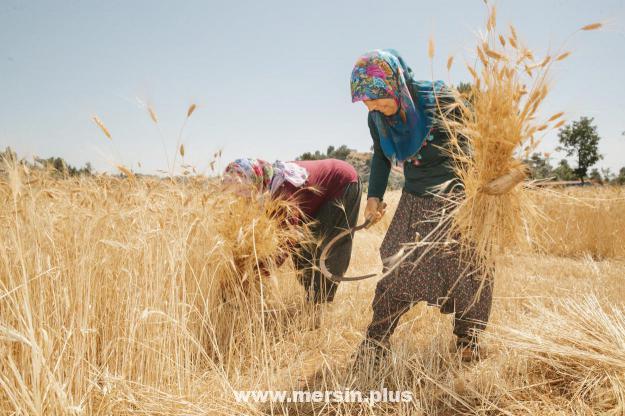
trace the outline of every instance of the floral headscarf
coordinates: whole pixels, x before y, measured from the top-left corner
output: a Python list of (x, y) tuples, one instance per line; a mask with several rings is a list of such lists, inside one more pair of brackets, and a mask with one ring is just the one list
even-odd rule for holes
[(260, 191), (269, 190), (273, 195), (280, 187), (286, 181), (297, 187), (304, 185), (309, 175), (307, 170), (293, 162), (288, 162), (276, 161), (273, 165), (263, 160), (257, 159), (240, 158), (230, 163), (226, 168), (224, 174), (226, 176), (235, 176), (249, 183), (254, 184)]
[(224, 176), (234, 176), (239, 178), (246, 182), (255, 185), (260, 191), (269, 189), (274, 174), (272, 166), (270, 163), (260, 159), (240, 158), (228, 164), (224, 172)]
[(297, 187), (304, 185), (308, 177), (309, 173), (305, 168), (293, 162), (284, 162), (277, 160), (273, 165), (274, 173), (274, 177), (271, 184), (271, 192), (275, 193), (282, 185), (286, 181)]
[[(363, 55), (357, 60), (351, 75), (351, 84), (352, 102), (385, 98), (391, 98), (395, 100), (399, 108), (398, 112), (391, 116), (386, 116), (378, 111), (371, 112), (371, 116), (380, 136), (380, 145), (386, 157), (390, 160), (396, 159), (400, 163), (415, 156), (430, 133), (432, 122), (431, 108), (435, 102), (435, 94), (445, 86), (441, 81), (431, 82), (415, 82), (412, 77), (412, 72), (396, 50), (388, 49), (386, 50), (374, 50)], [(418, 94), (418, 100), (416, 104), (413, 100), (408, 87), (408, 81), (417, 84)]]

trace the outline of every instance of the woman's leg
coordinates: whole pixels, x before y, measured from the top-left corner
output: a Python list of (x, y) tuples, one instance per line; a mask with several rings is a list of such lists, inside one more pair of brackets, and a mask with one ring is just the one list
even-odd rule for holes
[[(399, 267), (394, 273), (384, 278), (377, 283), (375, 294), (372, 304), (373, 314), (372, 320), (367, 330), (367, 338), (382, 343), (386, 343), (394, 331), (401, 316), (409, 310), (415, 300), (410, 294), (409, 288), (411, 284), (410, 279), (411, 273), (406, 272), (406, 267)], [(390, 226), (386, 234), (380, 249), (380, 255), (383, 259), (394, 255), (402, 248), (402, 244), (414, 241), (416, 235), (411, 226), (412, 214), (411, 198), (407, 193), (403, 193)]]
[(484, 330), (489, 319), (492, 303), (493, 284), (492, 279), (486, 279), (482, 282), (476, 279), (472, 279), (472, 283), (466, 284), (464, 290), (458, 291), (454, 294), (454, 298), (459, 305), (464, 305), (461, 309), (455, 311), (454, 328), (453, 333), (460, 339), (469, 339), (476, 343), (479, 332)]
[[(425, 252), (426, 248), (420, 248), (392, 274), (378, 282), (373, 303), (373, 318), (366, 333), (369, 338), (380, 341), (386, 341), (393, 333), (401, 316), (414, 304), (420, 301), (425, 301), (429, 304), (439, 306), (443, 313), (455, 312), (454, 333), (460, 337), (476, 336), (478, 332), (484, 329), (489, 316), (492, 299), (492, 283), (482, 281), (477, 275), (475, 265), (466, 260), (466, 256), (461, 256), (458, 246), (450, 246)], [(410, 194), (403, 194), (392, 222), (386, 235), (380, 251), (382, 258), (394, 255), (404, 243), (414, 242), (417, 232), (424, 238), (431, 242), (445, 237), (445, 232), (435, 230), (439, 223), (436, 214), (443, 209), (443, 199), (418, 197)], [(419, 263), (412, 263), (419, 257)], [(434, 237), (429, 233), (437, 233)]]
[[(308, 291), (308, 300), (316, 302), (332, 302), (339, 284), (328, 279), (320, 272), (319, 261), (320, 254), (327, 243), (339, 233), (356, 225), (360, 206), (361, 192), (361, 186), (359, 182), (347, 185), (341, 197), (334, 201), (328, 202), (321, 207), (315, 218), (317, 223), (313, 228), (316, 237), (322, 241), (320, 246), (308, 247), (303, 257), (311, 265), (303, 271), (302, 282)], [(332, 247), (328, 254), (326, 261), (326, 266), (331, 273), (338, 276), (343, 276), (349, 266), (352, 249), (352, 238), (347, 236)]]
[(294, 265), (297, 272), (299, 281), (306, 291), (308, 300), (310, 300), (310, 294), (313, 290), (314, 272), (314, 266), (315, 246), (312, 244), (300, 244), (296, 247), (293, 259)]
[[(323, 212), (319, 212), (324, 216), (323, 223), (326, 224), (326, 235), (322, 244), (319, 248), (319, 253), (329, 241), (341, 232), (357, 225), (358, 218), (362, 194), (362, 189), (360, 181), (347, 185), (342, 196), (338, 200), (333, 203), (328, 204), (327, 215)], [(326, 260), (326, 265), (328, 269), (333, 275), (340, 276), (344, 276), (349, 266), (351, 258), (353, 243), (352, 237), (347, 236), (335, 244), (328, 253)], [(329, 280), (319, 272), (319, 296), (320, 300), (332, 302), (339, 284)], [(317, 259), (317, 266), (319, 267), (319, 259)], [(321, 222), (321, 216), (318, 217)]]
[(376, 287), (374, 299), (372, 304), (373, 312), (372, 320), (367, 329), (366, 338), (382, 343), (386, 343), (395, 330), (398, 322), (402, 315), (408, 311), (412, 305), (412, 302), (406, 300), (402, 297), (396, 295), (397, 286), (402, 283), (394, 274), (379, 281)]

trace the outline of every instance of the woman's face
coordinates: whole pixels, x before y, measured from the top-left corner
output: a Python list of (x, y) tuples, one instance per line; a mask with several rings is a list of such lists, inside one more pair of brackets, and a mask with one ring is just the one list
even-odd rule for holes
[(383, 98), (382, 99), (364, 100), (363, 102), (367, 107), (369, 111), (378, 111), (386, 116), (391, 116), (395, 114), (398, 110), (398, 105), (394, 98)]

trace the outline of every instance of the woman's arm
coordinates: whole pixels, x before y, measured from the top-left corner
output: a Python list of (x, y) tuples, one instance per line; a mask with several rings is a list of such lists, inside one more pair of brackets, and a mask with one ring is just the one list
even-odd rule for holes
[(373, 153), (370, 166), (370, 171), (368, 193), (368, 198), (378, 198), (379, 201), (382, 201), (386, 189), (391, 168), (391, 163), (384, 155), (380, 143), (379, 135), (371, 117), (369, 115), (368, 123), (372, 139), (373, 139)]
[(370, 168), (369, 184), (367, 202), (365, 210), (365, 219), (370, 220), (372, 225), (381, 219), (385, 212), (386, 203), (381, 203), (386, 189), (391, 168), (391, 163), (384, 155), (380, 145), (380, 141), (377, 129), (373, 123), (371, 117), (368, 117), (368, 123), (373, 142), (373, 153)]

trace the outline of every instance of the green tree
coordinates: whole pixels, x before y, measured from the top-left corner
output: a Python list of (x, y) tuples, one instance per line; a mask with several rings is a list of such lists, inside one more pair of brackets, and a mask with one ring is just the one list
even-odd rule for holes
[(473, 103), (473, 88), (471, 83), (467, 82), (460, 82), (456, 88), (457, 90), (468, 102)]
[(615, 177), (614, 182), (619, 185), (625, 185), (625, 167), (623, 167), (619, 170), (619, 174)]
[(533, 153), (528, 160), (525, 161), (525, 162), (529, 168), (530, 174), (531, 179), (544, 179), (549, 178), (554, 176), (553, 168), (549, 162), (548, 158), (543, 156), (539, 153)]
[(467, 94), (471, 92), (472, 87), (471, 83), (467, 82), (460, 82), (457, 87), (458, 92), (465, 94)]
[(607, 168), (602, 168), (601, 170), (601, 174), (605, 183), (608, 183), (613, 182), (616, 176), (615, 175), (611, 170), (609, 167)]
[(316, 160), (325, 159), (326, 155), (321, 153), (320, 151), (315, 151), (315, 153), (307, 152), (304, 153), (296, 158), (296, 160)]
[(318, 150), (313, 153), (309, 152), (306, 152), (297, 157), (296, 160), (319, 160), (331, 158), (342, 160), (346, 160), (349, 154), (355, 151), (355, 150), (349, 148), (345, 145), (342, 145), (337, 148), (333, 146), (328, 147), (325, 153), (323, 153)]
[(602, 183), (603, 183), (603, 179), (601, 174), (597, 168), (593, 168), (590, 173), (589, 176), (590, 179), (597, 182)]
[(346, 160), (349, 154), (353, 152), (354, 150), (349, 148), (345, 145), (341, 145), (340, 147), (335, 149), (333, 146), (329, 146), (327, 152), (328, 159), (329, 158), (333, 158), (341, 160)]
[(51, 171), (55, 174), (65, 176), (73, 176), (90, 175), (94, 172), (91, 165), (88, 161), (83, 168), (79, 168), (75, 167), (69, 164), (63, 159), (59, 157), (51, 157), (46, 159), (40, 158), (35, 159), (36, 163), (42, 167)]
[(558, 134), (560, 145), (559, 150), (564, 150), (568, 157), (574, 156), (578, 166), (574, 169), (575, 176), (583, 182), (588, 173), (588, 169), (601, 159), (602, 157), (598, 150), (598, 145), (600, 138), (597, 132), (597, 128), (592, 123), (594, 119), (586, 117), (581, 117), (579, 121), (573, 121), (573, 123), (566, 126), (561, 129)]
[(553, 172), (558, 180), (568, 181), (576, 179), (575, 173), (573, 169), (569, 165), (567, 159), (562, 159), (559, 164), (554, 170)]

